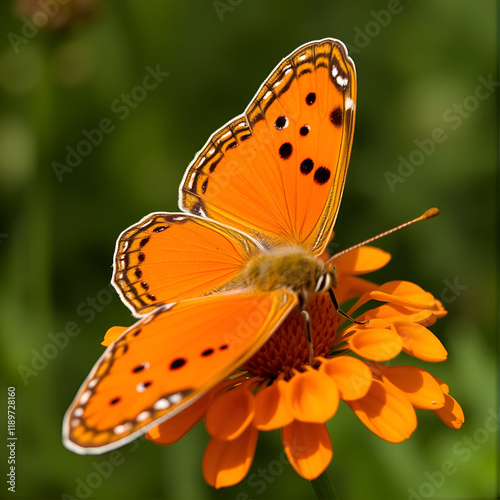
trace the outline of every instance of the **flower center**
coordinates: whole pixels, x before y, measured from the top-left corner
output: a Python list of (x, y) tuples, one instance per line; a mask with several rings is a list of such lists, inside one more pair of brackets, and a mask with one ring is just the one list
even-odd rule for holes
[[(265, 378), (275, 378), (283, 372), (287, 380), (293, 376), (293, 369), (300, 370), (304, 365), (309, 364), (309, 345), (306, 332), (304, 317), (296, 307), (288, 316), (277, 330), (261, 349), (242, 366), (255, 376)], [(343, 320), (336, 312), (328, 294), (323, 293), (316, 295), (310, 299), (306, 308), (310, 316), (314, 357), (321, 356), (325, 357), (329, 355), (335, 342), (335, 333)]]

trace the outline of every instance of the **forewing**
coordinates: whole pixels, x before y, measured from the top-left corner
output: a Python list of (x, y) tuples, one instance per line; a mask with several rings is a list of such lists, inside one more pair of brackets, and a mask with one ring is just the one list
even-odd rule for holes
[(189, 212), (218, 221), (245, 232), (269, 246), (297, 244), (318, 255), (324, 250), (334, 225), (343, 190), (351, 148), (355, 116), (356, 80), (354, 65), (342, 43), (331, 38), (303, 45), (279, 64), (262, 86), (244, 114), (231, 121), (213, 135), (188, 168), (180, 188), (180, 207)]
[(79, 453), (102, 453), (123, 445), (174, 415), (220, 382), (256, 352), (275, 330), (297, 302), (296, 294), (281, 290), (270, 292), (224, 293), (168, 305), (149, 315), (128, 329), (108, 348), (89, 374), (68, 411), (63, 424), (63, 439), (68, 448)]

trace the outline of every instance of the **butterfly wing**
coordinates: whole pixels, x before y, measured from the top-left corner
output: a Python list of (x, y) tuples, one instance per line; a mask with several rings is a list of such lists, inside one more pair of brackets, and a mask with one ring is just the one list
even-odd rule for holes
[(63, 427), (63, 439), (66, 446), (74, 452), (95, 454), (102, 453), (123, 445), (175, 414), (225, 378), (258, 350), (297, 303), (296, 294), (279, 290), (266, 293), (223, 293), (168, 305), (160, 308), (128, 329), (108, 347), (91, 371), (65, 416)]
[(234, 279), (244, 267), (249, 255), (258, 249), (258, 244), (246, 235), (210, 220), (181, 213), (154, 213), (147, 216), (121, 234), (117, 242), (114, 260), (113, 284), (123, 300), (136, 316), (142, 316), (152, 311), (159, 305), (202, 296), (214, 290), (221, 289)]
[(343, 190), (351, 148), (355, 115), (356, 78), (354, 65), (342, 43), (331, 38), (303, 45), (279, 64), (262, 86), (245, 112), (215, 133), (189, 166), (181, 183), (179, 204), (185, 211), (221, 222), (251, 235), (266, 245), (299, 244), (317, 256), (325, 249), (334, 224)]

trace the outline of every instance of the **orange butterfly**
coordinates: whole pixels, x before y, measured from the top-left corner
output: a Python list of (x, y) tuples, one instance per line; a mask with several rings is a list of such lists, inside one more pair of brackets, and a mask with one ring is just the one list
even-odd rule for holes
[(341, 41), (326, 39), (302, 45), (275, 68), (244, 112), (214, 133), (187, 169), (181, 184), (179, 202), (182, 213), (152, 213), (122, 233), (117, 242), (114, 260), (113, 285), (136, 317), (142, 318), (112, 343), (94, 366), (64, 417), (63, 434), (65, 446), (76, 452), (99, 454), (123, 445), (184, 409), (237, 369), (263, 345), (293, 309), (299, 307), (310, 333), (307, 306), (311, 296), (329, 291), (336, 286), (335, 268), (319, 259), (331, 237), (344, 186), (352, 142), (355, 115), (356, 78), (354, 65)]

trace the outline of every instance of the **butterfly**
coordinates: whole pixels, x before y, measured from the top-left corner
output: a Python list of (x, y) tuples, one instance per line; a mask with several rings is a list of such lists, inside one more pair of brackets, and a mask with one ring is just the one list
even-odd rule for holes
[(307, 303), (316, 294), (330, 291), (336, 286), (336, 272), (319, 259), (331, 237), (344, 187), (353, 136), (356, 99), (356, 72), (343, 43), (331, 38), (304, 44), (282, 60), (262, 85), (244, 112), (215, 132), (187, 168), (179, 189), (180, 213), (152, 213), (120, 234), (116, 246), (112, 281), (122, 300), (139, 320), (110, 344), (92, 369), (65, 415), (63, 426), (64, 446), (80, 454), (99, 454), (122, 446), (186, 408), (231, 374), (262, 347), (293, 309), (299, 308), (307, 321)]

